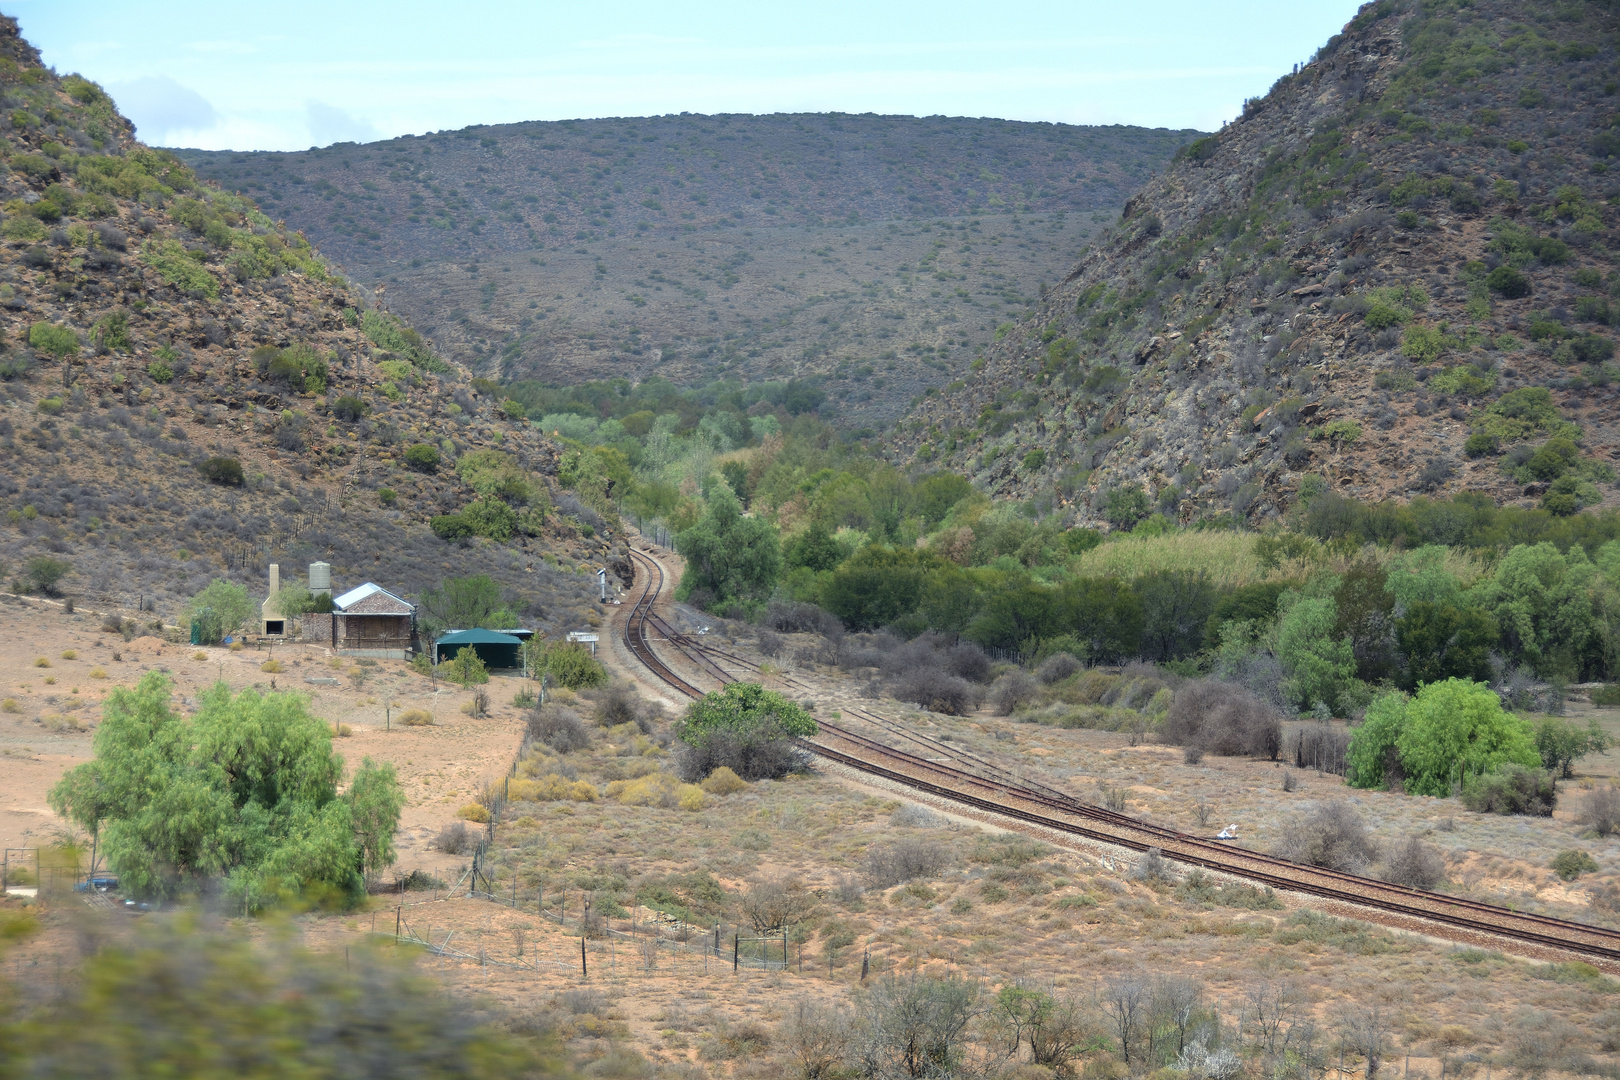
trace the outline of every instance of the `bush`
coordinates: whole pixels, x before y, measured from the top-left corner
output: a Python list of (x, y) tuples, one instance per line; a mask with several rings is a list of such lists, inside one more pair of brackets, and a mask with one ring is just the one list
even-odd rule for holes
[(553, 703), (548, 704), (530, 712), (527, 727), (527, 735), (530, 740), (542, 743), (559, 754), (590, 748), (591, 737), (583, 721), (573, 711)]
[(1247, 688), (1209, 680), (1188, 681), (1175, 695), (1160, 731), (1161, 740), (1171, 745), (1196, 745), (1206, 752), (1224, 756), (1246, 756), (1276, 760), (1281, 750), (1281, 718), (1275, 708)]
[(1508, 299), (1518, 299), (1530, 295), (1532, 288), (1529, 279), (1517, 269), (1504, 264), (1491, 271), (1486, 278), (1486, 284), (1488, 288)]
[(59, 583), (71, 570), (71, 564), (66, 561), (46, 556), (36, 556), (28, 560), (25, 570), (28, 579), (35, 588), (48, 595), (54, 594)]
[(736, 682), (693, 702), (675, 726), (675, 736), (687, 746), (681, 757), (680, 770), (686, 780), (696, 782), (724, 764), (744, 780), (775, 778), (801, 768), (807, 756), (792, 741), (793, 737), (814, 735), (817, 729), (814, 719), (802, 708), (777, 693), (752, 683)]
[(1600, 867), (1588, 852), (1577, 849), (1569, 849), (1561, 852), (1554, 856), (1549, 865), (1559, 878), (1565, 881), (1573, 881), (1582, 874), (1599, 871)]
[(1584, 800), (1577, 819), (1579, 823), (1588, 826), (1595, 835), (1605, 838), (1620, 831), (1620, 790), (1611, 783), (1592, 790)]
[(862, 872), (868, 884), (874, 888), (886, 888), (919, 878), (936, 877), (954, 862), (950, 852), (944, 845), (932, 840), (917, 838), (906, 838), (887, 844), (879, 844), (869, 847), (862, 864)]
[(476, 651), (470, 646), (460, 648), (452, 660), (441, 662), (439, 666), (440, 675), (448, 681), (456, 683), (464, 688), (477, 684), (486, 684), (489, 680), (488, 670)]
[(538, 673), (547, 674), (553, 683), (574, 691), (605, 685), (609, 679), (606, 670), (594, 657), (587, 646), (576, 642), (558, 642), (549, 644), (544, 647), (534, 665)]
[(410, 709), (400, 715), (399, 722), (404, 726), (431, 726), (434, 722), (432, 715), (427, 710), (419, 709)]
[(1078, 672), (1082, 666), (1079, 660), (1067, 653), (1057, 653), (1047, 658), (1036, 671), (1036, 677), (1042, 684), (1049, 685), (1059, 682)]
[(28, 336), (29, 345), (39, 352), (60, 360), (76, 356), (79, 350), (79, 342), (76, 334), (71, 328), (52, 324), (44, 321), (38, 321), (31, 325)]
[(1133, 880), (1146, 882), (1152, 884), (1176, 882), (1178, 876), (1169, 862), (1158, 848), (1149, 848), (1138, 861), (1129, 876)]
[(598, 694), (596, 700), (595, 719), (600, 726), (610, 728), (628, 724), (637, 724), (640, 720), (638, 708), (638, 698), (633, 688), (625, 683), (609, 687)]
[(405, 451), (404, 458), (407, 467), (415, 471), (426, 473), (435, 472), (441, 463), (441, 457), (438, 450), (429, 444), (419, 443), (411, 446)]
[(196, 467), (201, 475), (209, 482), (226, 486), (241, 486), (244, 481), (244, 472), (239, 460), (229, 457), (217, 456), (208, 458), (198, 463)]
[(369, 412), (369, 407), (360, 397), (353, 395), (342, 395), (333, 401), (331, 407), (332, 414), (339, 420), (350, 422), (363, 418)]
[(458, 811), (457, 816), (466, 820), (481, 824), (487, 824), (491, 818), (489, 810), (480, 803), (471, 803), (462, 806)]
[(175, 373), (173, 368), (160, 358), (149, 363), (147, 367), (147, 375), (154, 382), (160, 384), (167, 384), (173, 380)]
[(1445, 880), (1445, 870), (1444, 859), (1439, 849), (1413, 836), (1390, 852), (1381, 876), (1384, 880), (1403, 886), (1432, 891)]
[(961, 642), (946, 651), (944, 659), (946, 669), (950, 674), (974, 683), (982, 684), (989, 679), (991, 664), (989, 658), (978, 645), (968, 642)]
[(464, 821), (456, 821), (440, 830), (430, 843), (433, 849), (444, 854), (453, 855), (460, 855), (468, 853), (472, 846), (471, 836)]
[(720, 766), (712, 771), (701, 783), (702, 789), (711, 795), (724, 796), (746, 790), (749, 785), (731, 769), (725, 766)]
[(1343, 800), (1316, 805), (1307, 813), (1293, 817), (1285, 826), (1281, 839), (1272, 849), (1273, 854), (1306, 865), (1361, 874), (1375, 860), (1376, 852), (1361, 817), (1351, 804)]
[(1476, 812), (1510, 815), (1551, 816), (1557, 800), (1556, 780), (1552, 772), (1508, 763), (1495, 772), (1467, 777), (1463, 782), (1462, 801), (1467, 808)]
[(972, 712), (977, 702), (973, 687), (965, 681), (935, 667), (915, 668), (901, 675), (890, 689), (897, 700), (916, 704), (922, 708), (947, 715), (964, 716)]
[(1017, 708), (1035, 699), (1038, 692), (1037, 684), (1029, 674), (1021, 670), (1014, 670), (1003, 675), (992, 684), (989, 691), (988, 700), (995, 714), (999, 716), (1011, 716)]

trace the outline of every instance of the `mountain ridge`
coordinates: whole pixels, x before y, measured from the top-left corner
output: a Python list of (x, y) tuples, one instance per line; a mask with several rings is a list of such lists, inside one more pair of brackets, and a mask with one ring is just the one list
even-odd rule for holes
[[(1230, 513), (1256, 522), (1274, 518), (1320, 486), (1358, 500), (1478, 491), (1500, 501), (1539, 506), (1560, 481), (1576, 507), (1614, 502), (1610, 462), (1620, 445), (1611, 398), (1613, 191), (1605, 177), (1619, 141), (1610, 132), (1616, 49), (1613, 16), (1603, 4), (1413, 4), (1379, 0), (1222, 131), (1187, 145), (1170, 168), (1132, 196), (1110, 234), (1091, 246), (1031, 315), (992, 346), (981, 369), (920, 406), (894, 440), (905, 459), (963, 469), (991, 492), (1066, 508), (1078, 519), (1127, 527), (1155, 507), (1184, 522)], [(1584, 442), (1560, 467), (1530, 468), (1529, 457), (1552, 439), (1578, 433)]]
[[(264, 563), (330, 562), (339, 585), (370, 579), (415, 595), (453, 573), (491, 572), (540, 626), (575, 625), (588, 616), (591, 588), (572, 564), (613, 560), (599, 514), (557, 487), (558, 448), (538, 431), (509, 419), (464, 373), (431, 353), (411, 328), (362, 300), (298, 233), (277, 226), (250, 201), (202, 183), (173, 155), (141, 145), (107, 93), (86, 78), (47, 71), (12, 19), (0, 19), (0, 332), (0, 577), (23, 589), (32, 560), (51, 557), (71, 564), (66, 594), (100, 605), (175, 619), (187, 598), (217, 575), (262, 591)], [(494, 513), (486, 474), (494, 471), (520, 529), (505, 529), (505, 542), (464, 539), (449, 547), (429, 526), (475, 502)]]
[[(1197, 132), (1118, 127), (1094, 128), (963, 118), (782, 114), (767, 116), (678, 116), (489, 126), (290, 154), (178, 153), (204, 176), (259, 197), (365, 283), (384, 285), (391, 304), (425, 332), (440, 351), (486, 378), (567, 383), (609, 374), (638, 380), (656, 372), (690, 384), (731, 376), (749, 381), (814, 377), (828, 381), (843, 411), (860, 422), (891, 423), (924, 389), (962, 373), (995, 332), (1067, 268), (1068, 253), (1092, 231), (1094, 214), (1111, 219), (1129, 191)], [(869, 365), (878, 375), (850, 377)]]

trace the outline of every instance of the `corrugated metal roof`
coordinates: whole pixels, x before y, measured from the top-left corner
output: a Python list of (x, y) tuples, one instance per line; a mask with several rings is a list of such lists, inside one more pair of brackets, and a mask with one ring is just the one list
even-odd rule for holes
[(334, 607), (340, 614), (408, 614), (414, 611), (414, 606), (372, 582), (368, 582), (334, 599)]

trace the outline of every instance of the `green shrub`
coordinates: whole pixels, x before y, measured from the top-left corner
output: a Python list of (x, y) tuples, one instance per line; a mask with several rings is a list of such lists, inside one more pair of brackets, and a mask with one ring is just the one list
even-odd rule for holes
[(219, 292), (219, 280), (188, 253), (182, 244), (174, 239), (148, 242), (140, 257), (161, 276), (165, 282), (189, 294), (200, 294), (210, 300), (218, 299)]
[(384, 487), (378, 489), (377, 494), (378, 500), (380, 504), (386, 507), (391, 507), (395, 505), (397, 501), (397, 493), (391, 488)]
[(76, 356), (79, 349), (78, 337), (71, 328), (37, 320), (30, 328), (28, 337), (29, 345), (39, 352), (61, 360)]
[(576, 642), (552, 642), (531, 651), (531, 662), (536, 672), (546, 674), (554, 684), (574, 691), (604, 685), (608, 679), (606, 670), (594, 657), (587, 646)]
[(411, 446), (405, 451), (404, 458), (406, 465), (412, 470), (424, 473), (431, 473), (437, 470), (441, 462), (441, 457), (438, 450), (430, 444), (419, 443)]
[(1563, 881), (1573, 881), (1583, 873), (1596, 872), (1601, 868), (1590, 854), (1583, 850), (1572, 849), (1559, 852), (1550, 862), (1550, 867)]
[(244, 481), (243, 468), (238, 460), (230, 457), (216, 456), (200, 461), (196, 467), (203, 477), (210, 482), (227, 486), (240, 486)]
[(1476, 812), (1510, 815), (1551, 816), (1556, 802), (1556, 780), (1550, 771), (1507, 763), (1498, 771), (1465, 778), (1462, 788), (1462, 801), (1467, 808)]
[(1508, 299), (1517, 299), (1529, 296), (1532, 291), (1531, 283), (1525, 275), (1513, 267), (1504, 264), (1494, 269), (1487, 275), (1486, 284), (1489, 289)]
[(462, 647), (451, 660), (441, 662), (438, 667), (439, 673), (448, 681), (454, 682), (464, 687), (476, 684), (483, 684), (489, 681), (488, 670), (481, 659), (472, 647)]
[(1612, 683), (1601, 687), (1591, 692), (1590, 699), (1594, 705), (1609, 707), (1620, 706), (1620, 684)]
[(1022, 464), (1027, 471), (1037, 471), (1044, 466), (1047, 455), (1045, 450), (1040, 448), (1031, 449), (1024, 457)]
[(148, 377), (158, 384), (168, 384), (174, 377), (174, 370), (170, 365), (161, 359), (157, 359), (148, 364), (147, 369)]
[(363, 418), (370, 409), (360, 397), (353, 395), (342, 395), (333, 401), (331, 407), (332, 413), (337, 419), (351, 422)]
[(1495, 436), (1481, 432), (1477, 432), (1467, 437), (1464, 446), (1464, 453), (1471, 458), (1476, 458), (1493, 455), (1499, 452), (1500, 446), (1499, 441)]

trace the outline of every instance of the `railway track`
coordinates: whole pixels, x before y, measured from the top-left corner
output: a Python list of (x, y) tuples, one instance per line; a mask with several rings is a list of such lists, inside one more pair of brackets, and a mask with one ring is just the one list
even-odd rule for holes
[[(1370, 878), (1298, 864), (1143, 821), (1083, 801), (1043, 783), (1025, 780), (976, 755), (910, 730), (865, 709), (845, 709), (848, 715), (965, 767), (961, 768), (902, 750), (838, 724), (818, 720), (818, 736), (803, 741), (808, 749), (828, 760), (978, 812), (1140, 852), (1155, 848), (1176, 861), (1236, 876), (1268, 887), (1372, 909), (1390, 916), (1582, 955), (1620, 969), (1620, 931), (1400, 886)], [(625, 641), (633, 655), (660, 679), (687, 697), (700, 697), (703, 691), (670, 668), (654, 651), (649, 627), (698, 669), (724, 685), (741, 677), (725, 668), (728, 663), (749, 677), (761, 674), (760, 665), (673, 629), (652, 610), (664, 586), (664, 572), (658, 561), (632, 549), (632, 557), (648, 578), (625, 626)], [(789, 678), (787, 684), (810, 689)]]

